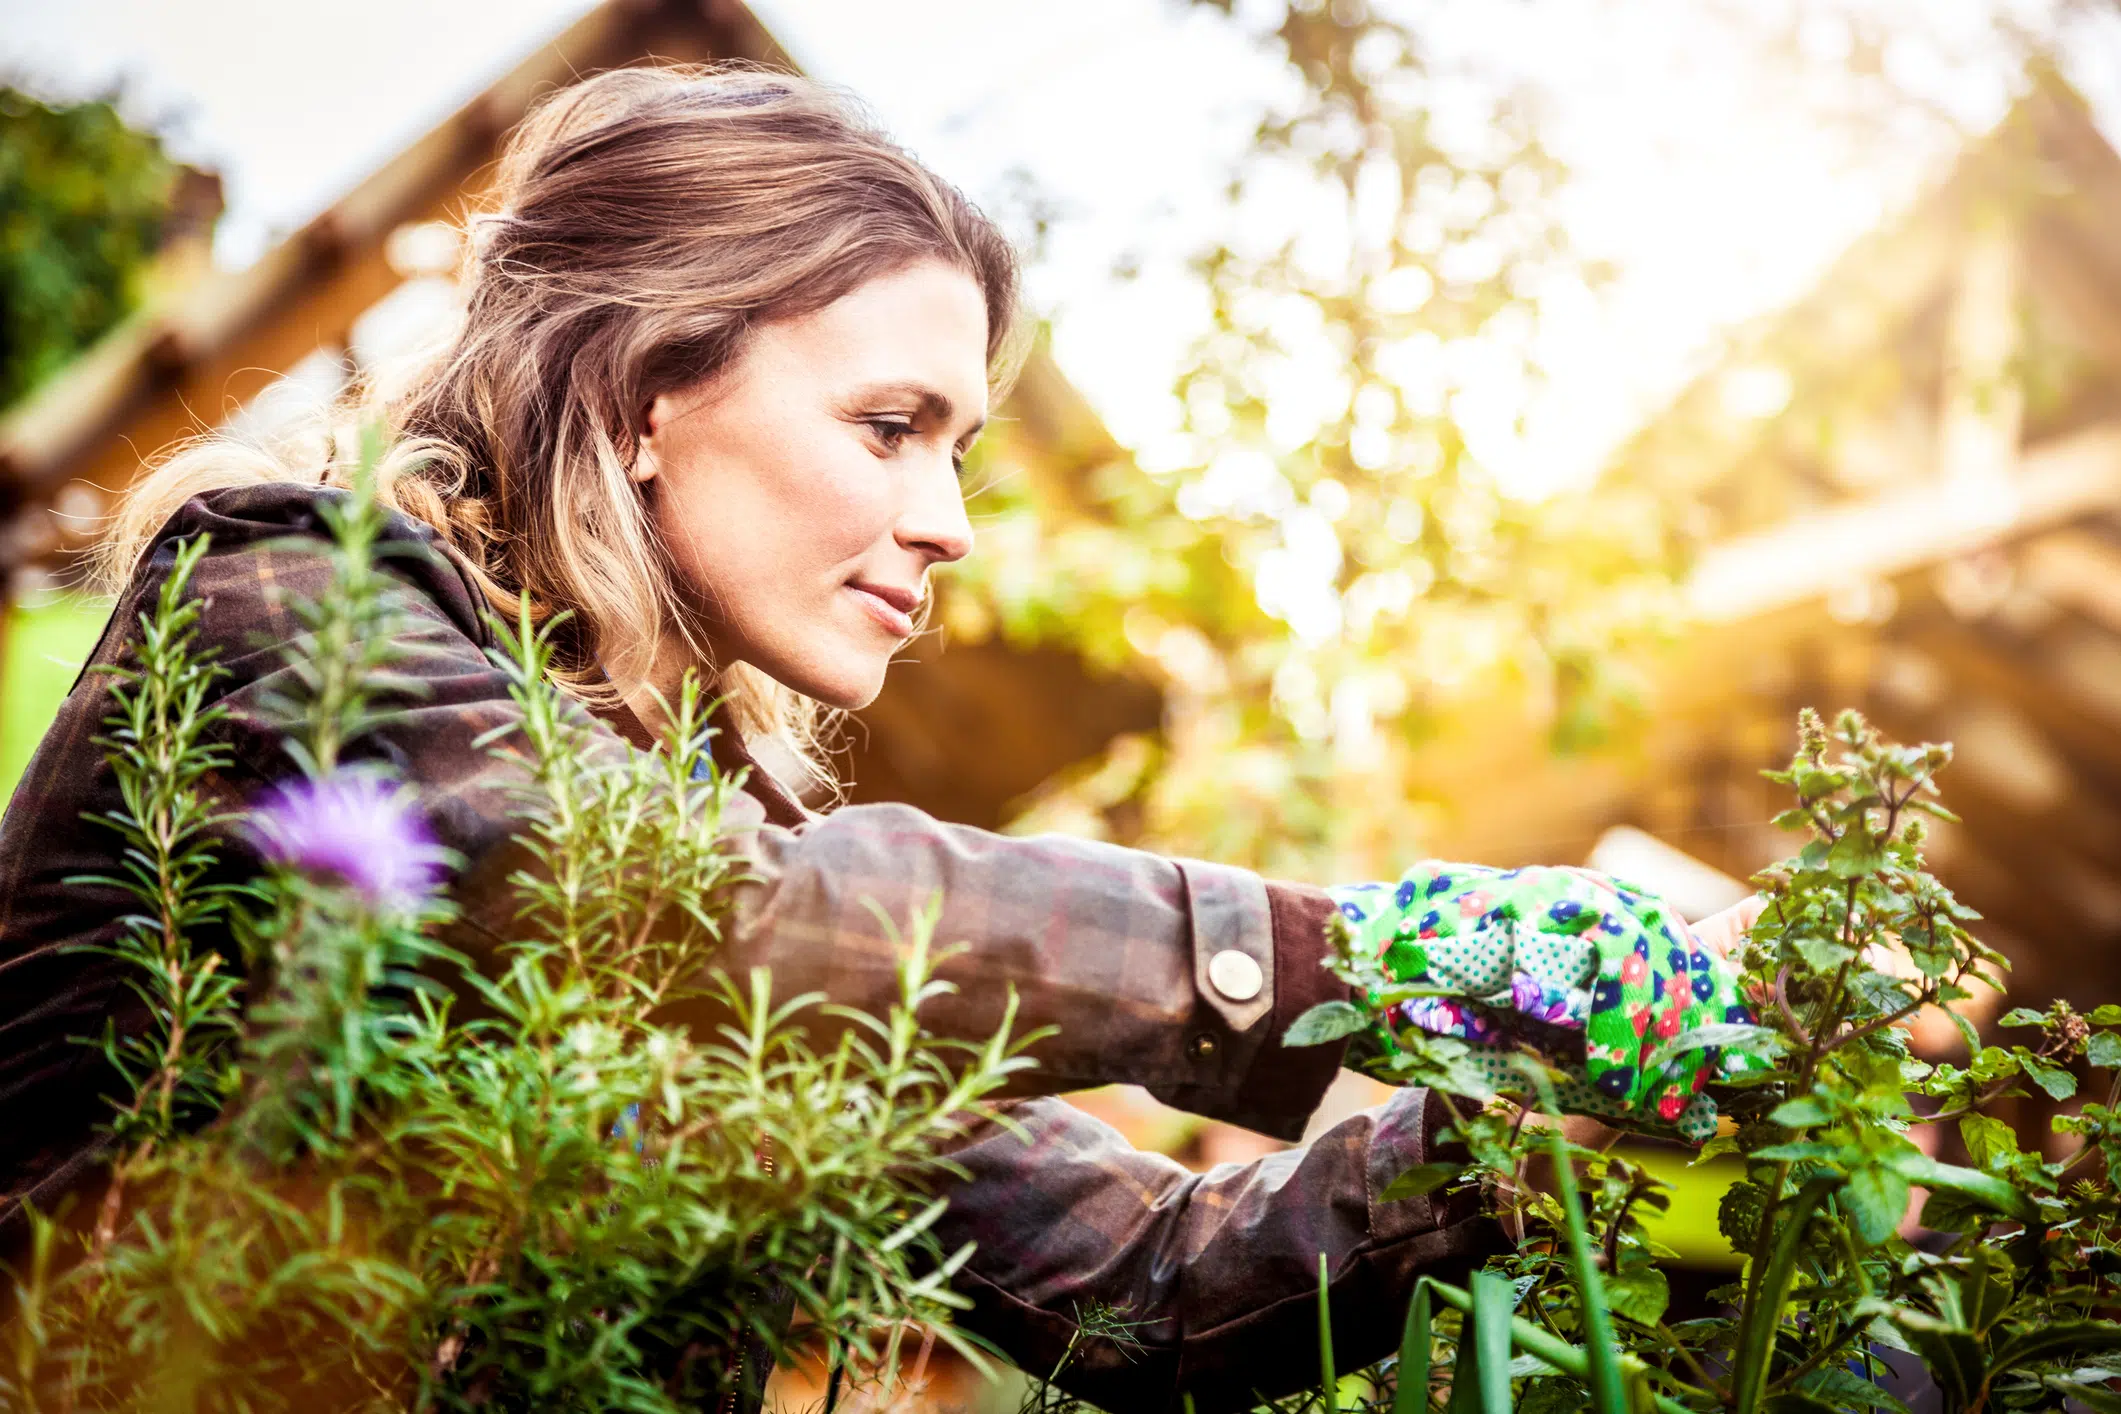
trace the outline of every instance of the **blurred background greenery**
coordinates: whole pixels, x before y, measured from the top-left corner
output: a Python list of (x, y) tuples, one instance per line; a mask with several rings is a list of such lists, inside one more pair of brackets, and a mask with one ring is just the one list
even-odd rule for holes
[[(65, 585), (109, 498), (158, 447), (226, 418), (260, 434), (409, 349), (448, 321), (460, 218), (507, 123), (567, 74), (654, 57), (795, 63), (848, 84), (1020, 235), (1046, 337), (974, 461), (979, 550), (947, 582), (940, 621), (847, 739), (851, 798), (899, 798), (986, 827), (1066, 830), (1323, 882), (1390, 875), (1419, 855), (1601, 864), (1711, 912), (1780, 852), (1759, 770), (1785, 756), (1796, 707), (1858, 705), (1892, 732), (1960, 743), (1948, 789), (1967, 819), (1936, 837), (1937, 863), (2017, 964), (2017, 1001), (2105, 997), (2121, 971), (2121, 94), (2121, 15), (2105, 0), (1103, 0), (1062, 15), (1035, 4), (633, 3), (402, 7), (378, 18), (421, 93), (303, 83), (300, 23), (227, 4), (258, 47), (202, 38), (104, 94), (117, 19), (195, 25), (103, 0), (103, 9), (0, 20), (16, 85), (0, 92), (0, 783), (10, 789), (104, 617)], [(1200, 1166), (1272, 1147), (1119, 1091), (1085, 1099), (1141, 1142)], [(1683, 1190), (1663, 1237), (1684, 1254), (1709, 1250), (1717, 1178), (1656, 1158)], [(228, 182), (183, 115), (189, 99), (224, 127)], [(1941, 1056), (1960, 1043), (1940, 1016), (1916, 1040)], [(1375, 1095), (1351, 1077), (1320, 1123)]]

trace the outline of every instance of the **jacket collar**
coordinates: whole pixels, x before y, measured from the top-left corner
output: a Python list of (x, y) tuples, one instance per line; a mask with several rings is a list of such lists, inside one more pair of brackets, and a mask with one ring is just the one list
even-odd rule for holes
[[(710, 754), (718, 771), (725, 776), (744, 771), (744, 789), (763, 806), (768, 823), (785, 828), (795, 828), (809, 820), (809, 814), (783, 785), (755, 759), (725, 704), (717, 702), (710, 715)], [(645, 751), (659, 750), (660, 743), (631, 708), (621, 702), (592, 710), (633, 746)]]

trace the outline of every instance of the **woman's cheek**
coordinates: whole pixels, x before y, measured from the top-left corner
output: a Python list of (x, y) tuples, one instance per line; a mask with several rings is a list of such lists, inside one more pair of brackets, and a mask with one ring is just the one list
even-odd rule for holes
[(890, 534), (894, 518), (891, 471), (886, 464), (865, 455), (864, 464), (842, 465), (810, 484), (813, 500), (806, 515), (806, 534), (813, 544), (829, 545), (828, 553), (835, 564), (859, 555)]

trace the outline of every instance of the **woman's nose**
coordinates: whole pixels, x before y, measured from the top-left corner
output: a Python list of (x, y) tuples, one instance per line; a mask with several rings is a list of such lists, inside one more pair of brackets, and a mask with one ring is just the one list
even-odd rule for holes
[(910, 489), (910, 500), (896, 526), (895, 537), (899, 544), (936, 564), (961, 560), (971, 551), (973, 534), (954, 464), (945, 456), (937, 464), (924, 464)]

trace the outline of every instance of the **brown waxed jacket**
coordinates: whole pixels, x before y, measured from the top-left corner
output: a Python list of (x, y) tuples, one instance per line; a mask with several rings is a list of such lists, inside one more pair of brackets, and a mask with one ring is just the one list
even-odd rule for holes
[[(1346, 992), (1321, 966), (1330, 901), (1319, 890), (1264, 881), (1247, 871), (1060, 837), (1012, 838), (939, 822), (903, 805), (860, 805), (812, 817), (756, 769), (728, 815), (748, 873), (725, 925), (728, 970), (768, 967), (780, 994), (817, 990), (845, 1005), (882, 1012), (896, 996), (895, 951), (867, 901), (899, 920), (940, 891), (939, 942), (970, 944), (942, 969), (958, 990), (923, 1013), (933, 1031), (975, 1039), (993, 1032), (1013, 987), (1022, 1030), (1056, 1026), (1018, 1090), (1036, 1095), (1131, 1082), (1186, 1110), (1293, 1140), (1337, 1069), (1339, 1047), (1284, 1049), (1280, 1035), (1310, 1005)], [(1027, 1139), (989, 1125), (956, 1153), (971, 1178), (953, 1186), (941, 1240), (979, 1245), (956, 1282), (975, 1302), (962, 1321), (1032, 1370), (1050, 1370), (1075, 1336), (1077, 1312), (1108, 1305), (1137, 1323), (1128, 1343), (1082, 1341), (1063, 1384), (1115, 1411), (1172, 1411), (1189, 1392), (1203, 1414), (1302, 1386), (1316, 1377), (1315, 1294), (1318, 1254), (1327, 1254), (1342, 1368), (1389, 1353), (1414, 1274), (1461, 1269), (1500, 1242), (1495, 1225), (1461, 1201), (1376, 1202), (1384, 1182), (1426, 1156), (1442, 1110), (1424, 1091), (1408, 1091), (1298, 1150), (1200, 1176), (1130, 1146), (1108, 1126), (1055, 1099), (1011, 1102)], [(0, 1231), (29, 1199), (45, 1207), (93, 1174), (111, 1078), (87, 1036), (144, 1022), (119, 962), (94, 947), (117, 936), (121, 898), (65, 881), (114, 871), (118, 836), (84, 817), (115, 805), (115, 781), (94, 741), (109, 707), (106, 675), (82, 674), (0, 819)], [(419, 651), (398, 669), (423, 680), (358, 747), (415, 783), (434, 833), (467, 861), (455, 889), (474, 933), (505, 937), (518, 768), (473, 744), (515, 717), (476, 588), (425, 527), (393, 517), (382, 564), (398, 582)], [(267, 587), (316, 594), (328, 579), (317, 488), (272, 484), (213, 492), (186, 503), (160, 532), (116, 608), (90, 663), (120, 662), (184, 538), (212, 536), (191, 587), (207, 604), (201, 635), (231, 673), (218, 684), (233, 767), (212, 785), (231, 804), (294, 772), (259, 699), (280, 685), (293, 624)], [(1255, 996), (1228, 996), (1210, 981), (1209, 958), (1231, 949), (1252, 959), (1265, 982)], [(220, 850), (228, 877), (250, 877), (259, 861), (242, 839)], [(751, 764), (740, 740), (725, 731), (715, 748), (724, 767)]]

